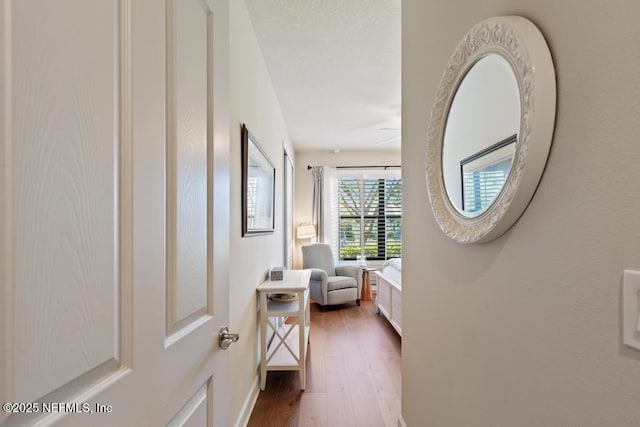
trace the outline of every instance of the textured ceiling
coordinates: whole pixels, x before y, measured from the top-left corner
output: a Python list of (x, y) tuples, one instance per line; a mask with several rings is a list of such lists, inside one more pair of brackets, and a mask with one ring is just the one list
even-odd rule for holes
[(326, 150), (399, 150), (401, 92), (401, 0), (245, 0), (278, 97), (294, 147), (299, 151)]

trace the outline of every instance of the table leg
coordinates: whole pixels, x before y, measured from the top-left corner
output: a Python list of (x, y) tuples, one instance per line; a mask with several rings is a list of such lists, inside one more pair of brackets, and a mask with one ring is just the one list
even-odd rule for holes
[(363, 271), (363, 277), (362, 282), (363, 280), (361, 299), (364, 301), (370, 301), (374, 298), (372, 298), (372, 293), (370, 281), (370, 274), (369, 270), (365, 269)]

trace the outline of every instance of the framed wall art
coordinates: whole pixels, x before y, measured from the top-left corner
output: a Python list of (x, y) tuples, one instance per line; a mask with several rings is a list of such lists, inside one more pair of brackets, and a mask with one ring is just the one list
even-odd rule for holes
[(274, 233), (274, 213), (275, 207), (274, 203), (275, 189), (275, 167), (248, 128), (243, 123), (241, 132), (242, 148), (241, 154), (242, 160), (242, 236), (250, 236)]

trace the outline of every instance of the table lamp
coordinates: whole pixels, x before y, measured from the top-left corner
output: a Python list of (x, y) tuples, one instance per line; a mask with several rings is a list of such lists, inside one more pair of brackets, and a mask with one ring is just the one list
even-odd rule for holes
[(301, 224), (297, 227), (296, 231), (296, 235), (297, 239), (303, 239), (312, 238), (316, 236), (316, 233), (315, 226), (310, 224)]

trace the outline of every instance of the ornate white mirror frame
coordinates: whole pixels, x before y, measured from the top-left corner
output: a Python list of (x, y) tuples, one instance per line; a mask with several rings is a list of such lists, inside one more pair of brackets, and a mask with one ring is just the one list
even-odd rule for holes
[[(491, 241), (505, 233), (520, 217), (532, 198), (544, 170), (552, 139), (555, 119), (556, 95), (555, 74), (550, 52), (543, 36), (534, 24), (525, 18), (517, 16), (489, 18), (474, 26), (457, 46), (446, 67), (438, 87), (428, 129), (427, 144), (427, 188), (432, 211), (439, 226), (448, 237), (460, 243), (479, 243)], [(489, 54), (499, 54), (510, 64), (517, 80), (520, 98), (520, 127), (511, 168), (501, 191), (490, 206), (479, 215), (474, 217), (465, 216), (455, 208), (447, 193), (444, 182), (442, 158), (444, 137), (449, 111), (458, 87), (475, 63)]]

